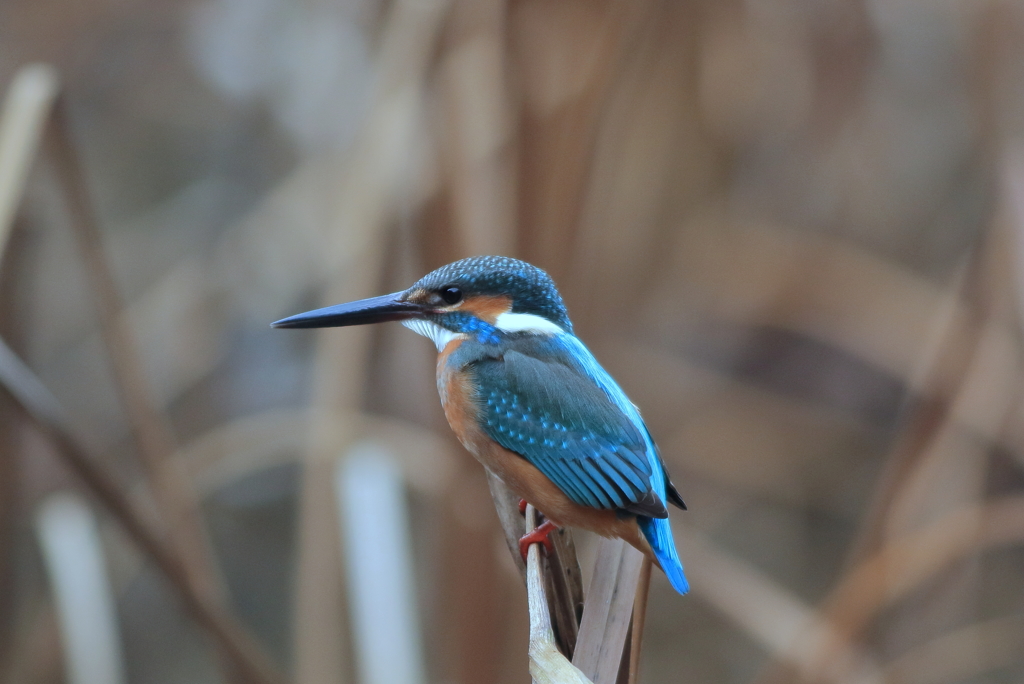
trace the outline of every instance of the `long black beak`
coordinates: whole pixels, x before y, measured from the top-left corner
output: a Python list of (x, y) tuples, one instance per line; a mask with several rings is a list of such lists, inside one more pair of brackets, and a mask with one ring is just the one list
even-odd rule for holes
[(275, 328), (316, 328), (349, 326), (392, 321), (400, 321), (420, 317), (429, 311), (422, 305), (400, 300), (401, 292), (332, 306), (298, 314), (275, 322), (270, 325)]

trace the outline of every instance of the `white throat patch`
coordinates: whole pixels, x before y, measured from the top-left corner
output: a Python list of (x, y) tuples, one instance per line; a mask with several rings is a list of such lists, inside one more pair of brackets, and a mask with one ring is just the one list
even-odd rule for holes
[(507, 333), (518, 332), (527, 332), (545, 335), (557, 335), (565, 332), (560, 326), (540, 316), (534, 314), (505, 312), (498, 315), (495, 322), (496, 327), (500, 330)]
[(442, 351), (449, 342), (458, 338), (466, 338), (466, 335), (448, 330), (430, 321), (419, 319), (410, 319), (402, 321), (402, 325), (419, 334), (432, 340), (437, 348), (438, 352)]

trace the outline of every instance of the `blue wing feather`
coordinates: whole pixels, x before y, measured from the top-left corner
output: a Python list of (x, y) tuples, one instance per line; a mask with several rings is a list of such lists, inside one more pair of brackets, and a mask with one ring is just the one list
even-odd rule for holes
[(655, 471), (646, 455), (647, 445), (644, 433), (586, 373), (580, 372), (563, 346), (533, 336), (506, 346), (501, 353), (476, 359), (467, 367), (480, 391), (480, 419), (489, 436), (506, 448), (527, 458), (576, 503), (600, 509), (621, 509), (660, 518), (667, 515), (663, 495), (652, 496), (652, 484)]
[(629, 419), (634, 426), (642, 433), (646, 448), (643, 452), (652, 471), (652, 488), (659, 496), (663, 502), (667, 502), (667, 480), (664, 473), (664, 466), (661, 462), (649, 433), (637, 409), (610, 375), (603, 369), (583, 343), (573, 335), (565, 334), (557, 337), (557, 342), (565, 347), (569, 353), (569, 357), (576, 363), (581, 371), (586, 374)]
[(662, 461), (638, 410), (582, 343), (570, 333), (550, 337), (528, 336), (485, 347), (466, 342), (460, 348), (458, 361), (474, 378), (479, 394), (479, 418), (487, 434), (504, 447), (525, 457), (577, 504), (603, 509), (621, 509), (635, 514), (641, 530), (674, 588), (684, 594), (689, 587), (675, 547), (667, 515), (667, 502), (682, 503), (669, 483)]
[(671, 584), (681, 595), (689, 592), (689, 584), (686, 578), (684, 570), (676, 550), (670, 525), (668, 519), (660, 519), (638, 516), (637, 520), (641, 530), (651, 546), (662, 568)]
[[(681, 498), (669, 481), (653, 441), (637, 409), (611, 377), (598, 363), (586, 347), (572, 334), (558, 336), (558, 341), (570, 350), (572, 359), (579, 364), (580, 369), (592, 379), (633, 423), (642, 432), (646, 446), (645, 454), (652, 470), (652, 487), (663, 503), (671, 501), (685, 508)], [(689, 592), (689, 585), (676, 549), (670, 525), (668, 519), (638, 515), (637, 520), (642, 532), (652, 548), (672, 586), (681, 594)]]

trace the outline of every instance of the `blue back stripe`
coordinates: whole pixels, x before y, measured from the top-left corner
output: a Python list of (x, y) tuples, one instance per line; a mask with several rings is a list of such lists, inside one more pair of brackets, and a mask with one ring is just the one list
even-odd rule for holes
[(603, 369), (583, 343), (571, 333), (564, 333), (556, 338), (569, 351), (572, 358), (579, 364), (581, 368), (605, 393), (609, 398), (630, 420), (642, 434), (646, 445), (647, 465), (651, 472), (652, 488), (663, 503), (667, 503), (667, 487), (662, 466), (645, 425), (636, 408), (607, 372)]

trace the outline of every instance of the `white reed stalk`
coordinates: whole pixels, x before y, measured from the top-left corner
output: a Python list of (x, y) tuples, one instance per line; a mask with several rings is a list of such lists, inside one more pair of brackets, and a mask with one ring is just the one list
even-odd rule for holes
[(336, 491), (348, 577), (348, 592), (360, 684), (424, 684), (426, 680), (420, 636), (410, 530), (402, 473), (387, 448), (377, 442), (361, 442), (352, 447), (346, 458), (339, 462), (336, 472)]
[[(543, 574), (540, 559), (540, 544), (533, 544), (529, 547), (527, 562), (527, 585), (530, 620), (530, 643), (529, 647), (530, 671), (534, 684), (593, 684), (588, 678), (557, 650), (545, 591)], [(528, 505), (526, 512), (526, 529), (532, 531), (536, 526), (536, 512), (532, 505)]]
[(95, 516), (89, 507), (79, 496), (68, 493), (50, 495), (43, 501), (36, 514), (36, 531), (54, 595), (65, 655), (68, 684), (123, 684), (125, 679), (114, 595), (109, 582)]

